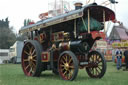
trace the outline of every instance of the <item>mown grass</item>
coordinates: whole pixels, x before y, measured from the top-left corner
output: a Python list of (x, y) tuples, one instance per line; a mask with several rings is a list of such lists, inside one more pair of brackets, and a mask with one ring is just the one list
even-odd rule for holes
[(54, 74), (50, 71), (48, 71), (42, 72), (41, 77), (26, 77), (22, 71), (21, 66), (20, 64), (16, 65), (18, 64), (6, 64), (0, 65), (0, 85), (128, 85), (128, 71), (122, 71), (122, 69), (118, 71), (116, 68), (115, 64), (111, 62), (108, 62), (107, 65), (107, 71), (103, 78), (99, 79), (94, 79), (89, 77), (84, 69), (83, 70), (79, 70), (79, 72), (76, 79), (73, 81), (65, 81), (63, 80), (58, 76)]

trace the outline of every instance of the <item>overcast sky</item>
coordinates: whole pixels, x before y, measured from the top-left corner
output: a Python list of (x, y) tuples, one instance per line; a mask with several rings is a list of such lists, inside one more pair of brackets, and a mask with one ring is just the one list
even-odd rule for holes
[[(23, 23), (24, 19), (29, 19), (27, 18), (34, 20), (35, 22), (41, 20), (38, 17), (40, 13), (46, 12), (48, 9), (48, 2), (51, 1), (55, 1), (53, 0), (0, 0), (0, 20), (2, 19), (6, 19), (4, 18), (9, 17), (10, 25), (11, 26), (12, 26), (16, 29), (17, 33), (18, 31), (21, 27), (22, 25), (23, 27)], [(115, 11), (114, 6), (109, 6), (111, 5), (107, 6), (111, 8), (116, 12), (117, 21), (118, 20), (124, 23), (124, 24), (128, 29), (128, 0), (116, 0), (120, 3), (116, 4), (115, 8), (116, 6), (116, 10)], [(101, 4), (103, 1), (107, 1), (105, 0), (97, 0), (95, 1), (99, 3), (97, 4)], [(72, 4), (76, 1), (78, 0), (67, 0), (65, 1), (70, 1), (71, 5)], [(81, 0), (85, 5), (86, 1), (87, 0)], [(94, 0), (90, 0), (92, 1)]]

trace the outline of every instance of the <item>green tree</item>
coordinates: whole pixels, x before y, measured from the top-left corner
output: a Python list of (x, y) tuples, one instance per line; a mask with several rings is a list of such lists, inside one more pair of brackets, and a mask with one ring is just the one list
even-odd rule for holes
[(26, 19), (24, 19), (24, 26), (27, 26)]
[(30, 25), (28, 24), (31, 22), (33, 21), (30, 19), (24, 19), (24, 26)]
[(9, 27), (9, 22), (7, 17), (4, 22), (4, 20), (0, 20), (0, 49), (9, 49), (11, 45), (13, 45), (16, 40), (16, 36), (14, 32), (13, 31), (13, 27)]

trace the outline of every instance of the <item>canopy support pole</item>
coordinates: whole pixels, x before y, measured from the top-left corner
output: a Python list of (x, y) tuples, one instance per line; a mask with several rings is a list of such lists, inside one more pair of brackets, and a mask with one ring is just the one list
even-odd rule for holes
[(103, 16), (104, 28), (104, 32), (106, 35), (106, 29), (105, 18), (105, 11), (103, 9)]
[(88, 33), (90, 33), (90, 10), (88, 8)]
[(81, 17), (82, 19), (83, 24), (86, 30), (86, 28), (87, 28), (84, 20), (83, 17)]

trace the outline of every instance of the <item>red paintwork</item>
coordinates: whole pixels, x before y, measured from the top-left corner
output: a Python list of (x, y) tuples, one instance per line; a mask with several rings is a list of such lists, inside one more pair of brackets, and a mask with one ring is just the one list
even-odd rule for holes
[(77, 58), (79, 61), (86, 61), (86, 60), (85, 57), (86, 59), (85, 55), (78, 55)]
[(42, 40), (42, 41), (46, 39), (46, 34), (42, 33), (41, 35), (40, 33), (40, 40)]
[(59, 39), (63, 39), (64, 38), (63, 33), (58, 33)]
[(34, 24), (36, 23), (34, 22), (29, 22), (29, 25)]
[(52, 38), (52, 41), (60, 41), (64, 39), (64, 33), (62, 32), (58, 32), (56, 33), (52, 33), (52, 37), (51, 35)]
[(92, 38), (95, 39), (98, 37), (102, 37), (100, 38), (105, 39), (106, 35), (105, 37), (105, 33), (97, 31), (92, 31), (91, 34), (92, 34)]
[(33, 39), (39, 41), (38, 38), (39, 37), (36, 37)]
[(48, 12), (44, 12), (46, 13), (41, 13), (39, 16), (40, 19), (47, 19), (48, 17)]
[(60, 48), (61, 46), (61, 49), (65, 50), (69, 50), (70, 49), (69, 44), (68, 42), (62, 42)]
[(46, 53), (42, 52), (42, 56), (40, 57), (42, 57), (42, 61), (47, 61), (48, 62), (49, 61), (49, 57), (48, 52), (44, 52)]

